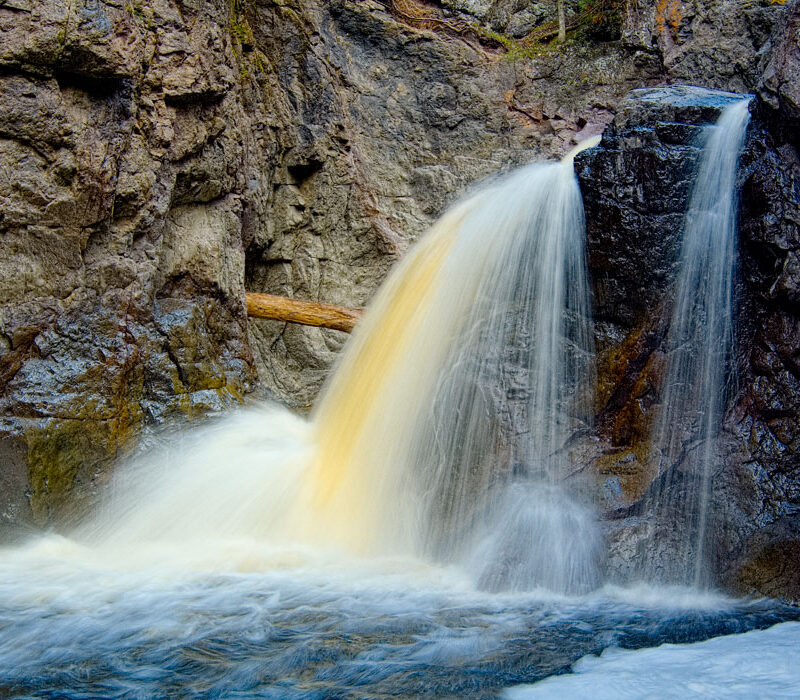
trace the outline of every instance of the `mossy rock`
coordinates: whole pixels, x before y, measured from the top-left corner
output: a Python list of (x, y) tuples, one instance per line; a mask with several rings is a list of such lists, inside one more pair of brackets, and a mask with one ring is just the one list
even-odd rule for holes
[(27, 443), (30, 492), (29, 500), (34, 523), (40, 526), (71, 522), (77, 519), (82, 511), (82, 505), (91, 500), (108, 474), (110, 462), (132, 445), (136, 426), (123, 419), (99, 420), (48, 419), (24, 429), (24, 438)]
[(800, 539), (790, 538), (767, 545), (743, 566), (738, 575), (737, 587), (741, 593), (757, 594), (794, 601), (800, 601)]

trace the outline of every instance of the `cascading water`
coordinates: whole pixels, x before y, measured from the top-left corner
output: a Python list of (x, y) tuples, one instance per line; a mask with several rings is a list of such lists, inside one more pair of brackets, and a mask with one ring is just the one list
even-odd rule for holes
[(4, 552), (0, 560), (0, 690), (9, 697), (458, 697), (494, 695), (503, 687), (561, 673), (580, 657), (612, 645), (647, 646), (766, 626), (793, 616), (770, 605), (735, 603), (709, 593), (609, 588), (565, 598), (596, 586), (597, 530), (571, 471), (570, 436), (588, 424), (593, 381), (581, 202), (569, 159), (559, 164), (531, 165), (485, 188), (449, 211), (392, 274), (358, 329), (310, 423), (277, 406), (251, 407), (184, 436), (169, 435), (164, 445), (128, 466), (104, 510), (70, 539), (52, 535)]
[[(492, 590), (529, 590), (540, 586), (562, 593), (584, 592), (596, 585), (597, 530), (590, 510), (576, 502), (564, 482), (569, 473), (566, 445), (569, 436), (589, 422), (592, 356), (582, 203), (570, 156), (562, 162), (530, 165), (485, 187), (447, 212), (388, 279), (358, 328), (306, 431), (300, 420), (276, 413), (270, 419), (277, 432), (262, 424), (251, 437), (228, 426), (194, 463), (163, 476), (160, 488), (144, 497), (125, 487), (128, 517), (120, 518), (120, 505), (111, 507), (111, 520), (94, 528), (93, 541), (180, 541), (245, 538), (373, 556), (410, 555), (467, 569), (475, 581)], [(232, 472), (229, 457), (214, 452), (214, 446), (237, 455), (238, 468)], [(292, 453), (289, 435), (305, 447)]]
[(655, 517), (671, 522), (679, 538), (669, 556), (655, 561), (652, 556), (658, 548), (651, 548), (644, 556), (644, 576), (658, 581), (698, 586), (705, 582), (705, 545), (710, 479), (715, 465), (714, 438), (721, 428), (729, 379), (734, 339), (733, 326), (733, 290), (736, 261), (737, 165), (749, 121), (749, 100), (742, 100), (725, 107), (716, 125), (709, 127), (685, 222), (673, 314), (667, 338), (668, 358), (663, 387), (662, 407), (654, 432), (653, 445), (660, 450), (662, 463), (653, 489)]
[[(593, 583), (592, 553), (597, 540), (590, 515), (562, 493), (562, 509), (542, 508), (540, 489), (557, 490), (569, 470), (563, 447), (571, 433), (588, 422), (591, 350), (582, 204), (570, 157), (560, 163), (531, 165), (486, 188), (448, 212), (394, 274), (364, 320), (314, 417), (318, 451), (296, 527), (320, 527), (312, 536), (368, 552), (407, 551), (443, 561), (468, 562), (483, 538), (531, 518), (542, 522), (524, 537), (506, 536), (502, 565), (518, 573), (502, 580), (484, 571), (477, 576), (495, 587), (525, 588), (545, 584), (560, 591), (586, 590)], [(524, 561), (543, 549), (560, 553), (542, 566), (525, 566)], [(539, 511), (509, 519), (508, 508)]]

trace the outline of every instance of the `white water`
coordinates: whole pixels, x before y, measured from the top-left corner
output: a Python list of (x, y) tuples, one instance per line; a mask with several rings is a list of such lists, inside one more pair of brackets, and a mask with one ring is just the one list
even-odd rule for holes
[(109, 557), (100, 551), (54, 537), (6, 554), (0, 562), (0, 686), (4, 697), (115, 698), (210, 697), (324, 698), (329, 697), (487, 697), (503, 686), (536, 680), (564, 668), (581, 656), (614, 643), (651, 644), (697, 638), (769, 624), (776, 615), (717, 596), (685, 590), (603, 590), (574, 599), (543, 592), (498, 595), (476, 591), (459, 570), (427, 566), (414, 559), (326, 557), (324, 551), (271, 550), (255, 540), (230, 542), (220, 538), (188, 543), (188, 554), (155, 547), (146, 562), (141, 548)]
[[(404, 552), (470, 567), (473, 552), (488, 534), (512, 524), (497, 513), (522, 489), (531, 495), (526, 508), (535, 508), (539, 488), (555, 489), (568, 471), (563, 446), (570, 433), (588, 421), (591, 349), (582, 203), (570, 158), (563, 162), (528, 166), (488, 186), (447, 212), (390, 278), (361, 323), (314, 416), (318, 453), (302, 518), (314, 515), (313, 541), (335, 541), (346, 549), (368, 553)], [(509, 555), (517, 563), (537, 555), (536, 548), (590, 556), (591, 552), (570, 550), (568, 542), (579, 536), (590, 545), (597, 540), (586, 508), (576, 508), (566, 522), (550, 508), (530, 517), (550, 520)], [(545, 577), (556, 590), (588, 589), (593, 583), (591, 562), (551, 562)], [(522, 564), (531, 576), (502, 579), (515, 590), (542, 584), (541, 567)], [(474, 574), (486, 581), (484, 563)]]
[(667, 339), (668, 361), (663, 388), (662, 408), (654, 433), (653, 445), (661, 451), (660, 479), (655, 486), (656, 509), (661, 513), (660, 518), (675, 524), (681, 540), (667, 558), (645, 558), (645, 574), (650, 580), (699, 586), (705, 579), (705, 539), (708, 514), (709, 482), (716, 463), (713, 440), (721, 428), (734, 343), (733, 324), (733, 283), (736, 264), (737, 165), (749, 121), (749, 100), (742, 100), (725, 108), (715, 126), (709, 128), (684, 227), (675, 304)]
[(787, 622), (768, 629), (727, 636), (687, 645), (666, 644), (658, 647), (633, 651), (614, 648), (605, 650), (600, 657), (588, 656), (572, 665), (572, 674), (552, 677), (533, 685), (508, 689), (503, 696), (507, 700), (536, 700), (572, 698), (591, 698), (595, 700), (639, 700), (643, 698), (658, 698), (662, 700), (684, 700), (688, 698), (701, 698), (735, 700), (795, 700), (800, 688), (800, 622)]
[[(139, 488), (123, 483), (119, 501), (73, 539), (53, 535), (4, 553), (0, 563), (0, 685), (12, 697), (237, 697), (312, 698), (358, 696), (466, 697), (550, 675), (592, 650), (624, 641), (644, 645), (746, 629), (782, 619), (779, 613), (690, 589), (602, 589), (575, 598), (540, 589), (527, 593), (491, 593), (477, 590), (470, 567), (433, 565), (415, 557), (395, 555), (361, 557), (318, 543), (312, 545), (287, 526), (286, 511), (307, 476), (312, 433), (309, 424), (279, 408), (252, 408), (166, 442), (163, 448), (133, 465), (129, 477)], [(552, 517), (547, 515), (498, 530), (491, 551), (504, 553), (503, 538), (512, 532), (526, 544), (511, 543), (511, 552), (532, 548), (547, 572), (561, 561), (582, 559), (547, 548), (533, 534)], [(563, 513), (564, 493), (542, 490), (533, 511)], [(559, 583), (525, 571), (523, 562), (523, 583), (530, 588), (532, 578), (551, 590)], [(503, 568), (489, 567), (492, 576), (503, 576)], [(486, 588), (514, 588), (490, 581)]]
[(564, 481), (569, 471), (566, 439), (589, 420), (592, 356), (582, 203), (570, 157), (563, 162), (531, 165), (490, 184), (449, 210), (390, 276), (354, 334), (310, 424), (276, 407), (244, 415), (202, 432), (199, 444), (186, 446), (177, 458), (159, 453), (134, 467), (103, 514), (78, 535), (94, 548), (129, 561), (163, 552), (163, 558), (193, 566), (269, 568), (273, 549), (310, 550), (328, 556), (407, 557), (460, 567), (473, 581), (492, 590), (531, 590), (543, 586), (558, 592), (583, 592), (597, 585), (595, 561), (600, 544), (591, 511), (577, 502)]

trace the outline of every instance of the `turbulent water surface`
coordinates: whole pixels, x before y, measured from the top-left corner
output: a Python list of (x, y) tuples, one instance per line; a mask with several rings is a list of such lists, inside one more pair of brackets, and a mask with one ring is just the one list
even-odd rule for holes
[(0, 688), (3, 696), (47, 698), (262, 697), (289, 698), (493, 696), (505, 688), (564, 672), (580, 657), (614, 646), (637, 648), (741, 632), (800, 617), (795, 610), (764, 602), (743, 602), (685, 589), (600, 589), (583, 596), (567, 597), (540, 590), (518, 593), (483, 592), (474, 568), (441, 565), (412, 556), (357, 556), (307, 540), (305, 532), (294, 532), (284, 504), (307, 474), (308, 424), (276, 407), (243, 411), (187, 436), (169, 438), (164, 448), (131, 465), (127, 479), (120, 479), (120, 498), (111, 498), (107, 510), (69, 538), (53, 535), (4, 551), (0, 560)]
[(634, 648), (670, 642), (686, 642), (763, 627), (797, 614), (762, 603), (739, 603), (683, 591), (602, 591), (585, 598), (557, 598), (539, 593), (495, 595), (477, 592), (454, 572), (428, 567), (410, 560), (354, 562), (308, 560), (301, 551), (258, 551), (257, 563), (274, 567), (270, 571), (223, 573), (156, 568), (134, 571), (93, 562), (76, 546), (71, 557), (65, 542), (51, 539), (5, 559), (0, 576), (0, 684), (6, 696), (87, 698), (220, 697), (314, 698), (404, 696), (493, 696), (502, 688), (565, 672), (575, 660), (613, 645)]

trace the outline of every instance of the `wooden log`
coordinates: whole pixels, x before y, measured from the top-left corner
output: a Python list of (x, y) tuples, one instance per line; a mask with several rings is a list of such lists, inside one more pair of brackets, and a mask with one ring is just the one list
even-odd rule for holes
[(306, 301), (279, 296), (249, 292), (246, 293), (247, 315), (252, 317), (263, 318), (312, 326), (329, 328), (350, 333), (361, 316), (363, 310), (328, 304)]

